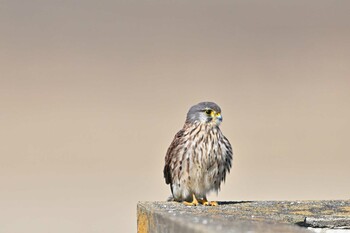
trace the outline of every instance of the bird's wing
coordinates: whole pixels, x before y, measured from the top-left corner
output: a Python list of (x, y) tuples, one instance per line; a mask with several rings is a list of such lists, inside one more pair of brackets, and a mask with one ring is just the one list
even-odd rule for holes
[(223, 144), (224, 144), (226, 148), (225, 161), (225, 166), (224, 168), (225, 170), (221, 181), (225, 181), (226, 177), (226, 172), (229, 173), (232, 165), (232, 161), (233, 153), (232, 147), (230, 143), (226, 137), (224, 135)]
[(178, 151), (177, 149), (182, 142), (182, 140), (185, 130), (183, 129), (176, 134), (172, 142), (167, 151), (165, 158), (165, 164), (164, 169), (163, 171), (166, 184), (170, 184), (171, 187), (172, 181), (172, 173), (171, 164)]

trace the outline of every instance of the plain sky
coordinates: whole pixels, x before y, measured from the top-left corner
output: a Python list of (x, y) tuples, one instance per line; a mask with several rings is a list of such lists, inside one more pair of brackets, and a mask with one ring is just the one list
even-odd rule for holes
[(286, 200), (309, 199), (348, 199), (350, 191), (349, 151), (350, 127), (350, 1), (340, 0), (283, 1), (271, 0), (210, 1), (156, 0), (100, 1), (78, 0), (71, 1), (17, 0), (1, 0), (0, 8), (0, 232), (17, 233), (136, 232), (136, 201), (166, 200), (171, 190), (165, 185), (162, 173), (165, 153), (174, 135), (182, 127), (189, 107), (201, 101), (213, 101), (220, 105), (224, 119), (221, 129), (234, 147), (233, 168), (218, 196), (210, 195), (211, 200)]

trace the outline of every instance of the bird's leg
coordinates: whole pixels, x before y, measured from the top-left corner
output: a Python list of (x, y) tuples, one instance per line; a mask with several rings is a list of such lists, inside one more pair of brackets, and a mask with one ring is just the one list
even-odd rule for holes
[(185, 204), (187, 206), (197, 206), (198, 205), (198, 201), (193, 193), (193, 198), (192, 202), (188, 202), (184, 201), (183, 204)]

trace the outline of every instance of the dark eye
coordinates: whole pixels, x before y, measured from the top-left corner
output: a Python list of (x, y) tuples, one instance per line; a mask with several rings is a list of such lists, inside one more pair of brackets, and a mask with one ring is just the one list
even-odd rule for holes
[(213, 110), (208, 109), (204, 111), (206, 112), (205, 113), (209, 115), (211, 115), (212, 111)]

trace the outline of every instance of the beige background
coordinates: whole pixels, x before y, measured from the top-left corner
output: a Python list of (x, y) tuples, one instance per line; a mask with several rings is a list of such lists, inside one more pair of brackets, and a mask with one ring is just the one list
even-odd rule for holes
[(349, 170), (350, 104), (350, 1), (313, 0), (309, 1), (175, 1), (169, 0), (129, 1), (46, 1), (34, 0), (26, 1), (6, 0), (0, 2), (0, 233), (93, 232), (136, 232), (136, 203), (140, 200), (165, 200), (170, 192), (162, 177), (164, 155), (174, 135), (183, 125), (188, 107), (206, 99), (217, 102), (223, 110), (224, 121), (221, 128), (234, 146), (235, 157), (232, 171), (218, 196), (212, 195), (211, 199), (226, 200), (329, 199), (350, 199)]

